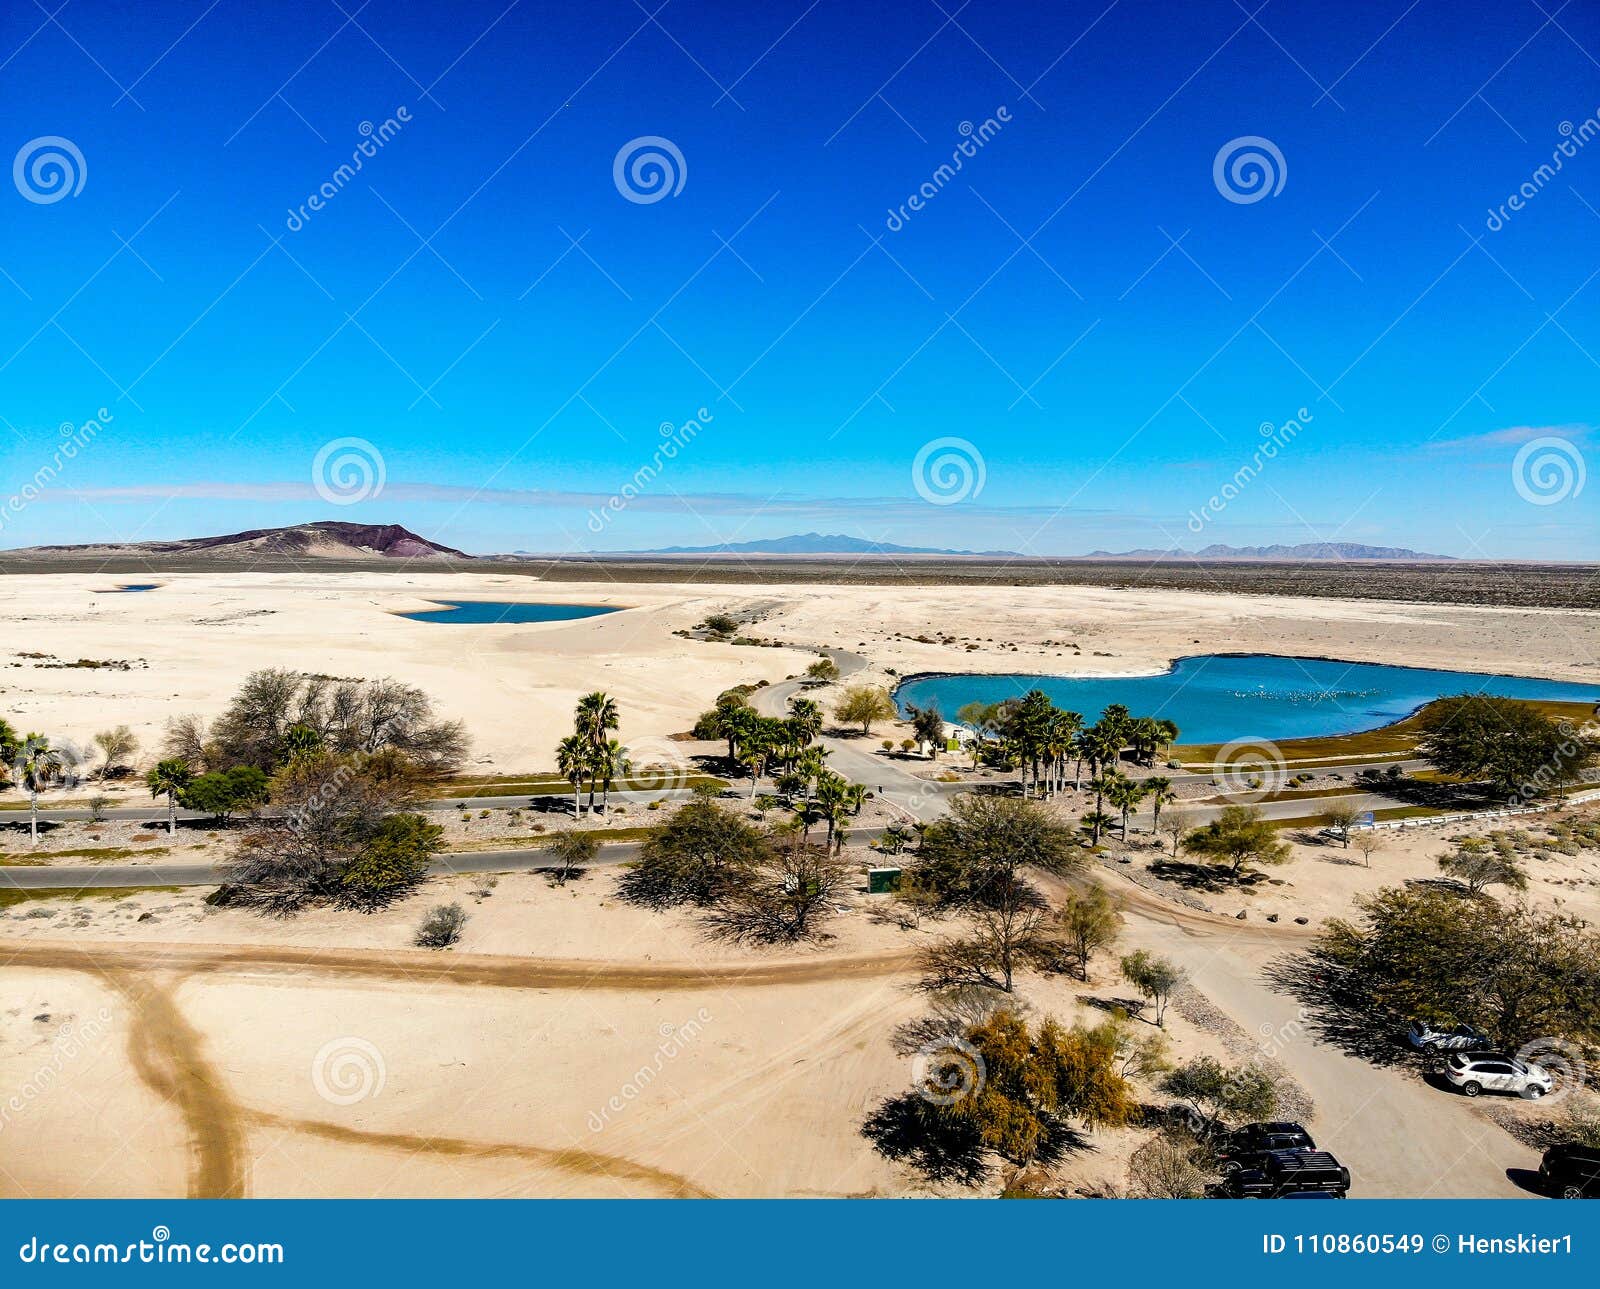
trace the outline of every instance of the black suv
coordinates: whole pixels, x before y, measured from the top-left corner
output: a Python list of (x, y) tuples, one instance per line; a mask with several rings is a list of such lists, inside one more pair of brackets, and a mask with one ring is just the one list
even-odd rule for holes
[(1345, 1199), (1351, 1183), (1350, 1173), (1329, 1152), (1313, 1150), (1275, 1150), (1264, 1153), (1257, 1167), (1243, 1168), (1224, 1178), (1221, 1190), (1224, 1195), (1234, 1198), (1283, 1198), (1322, 1194)]
[(1548, 1190), (1564, 1198), (1600, 1198), (1600, 1149), (1573, 1143), (1556, 1145), (1545, 1152), (1539, 1169), (1541, 1179)]
[(1218, 1153), (1219, 1169), (1226, 1176), (1245, 1168), (1259, 1168), (1266, 1154), (1278, 1150), (1315, 1150), (1315, 1142), (1302, 1125), (1291, 1122), (1264, 1122), (1245, 1125), (1229, 1134), (1224, 1140)]

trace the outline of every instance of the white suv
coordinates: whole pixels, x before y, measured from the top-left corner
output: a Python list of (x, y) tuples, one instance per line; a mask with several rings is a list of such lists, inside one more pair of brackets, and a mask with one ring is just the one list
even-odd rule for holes
[(1528, 1099), (1536, 1099), (1552, 1090), (1554, 1081), (1551, 1075), (1541, 1066), (1496, 1053), (1475, 1052), (1471, 1053), (1462, 1052), (1452, 1055), (1447, 1063), (1445, 1072), (1449, 1081), (1469, 1097), (1475, 1097), (1484, 1091), (1512, 1093)]

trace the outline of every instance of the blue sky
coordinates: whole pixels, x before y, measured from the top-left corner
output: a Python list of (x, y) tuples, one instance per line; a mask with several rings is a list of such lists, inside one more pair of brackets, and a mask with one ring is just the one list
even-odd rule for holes
[[(0, 14), (1, 153), (22, 165), (0, 189), (0, 546), (183, 536), (319, 518), (399, 522), (468, 551), (628, 549), (832, 530), (914, 544), (1069, 554), (1100, 548), (1346, 540), (1498, 558), (1600, 559), (1594, 484), (1581, 492), (1600, 382), (1600, 14), (1577, 2), (1384, 0), (1339, 9), (1287, 0), (1062, 3), (641, 0), (278, 3), (23, 1)], [(619, 150), (654, 136), (681, 155), (681, 187), (657, 200), (629, 200), (613, 177)], [(1274, 174), (1268, 195), (1228, 184), (1227, 145), (1255, 137)], [(974, 469), (941, 483), (913, 466), (940, 439)], [(68, 196), (26, 163), (70, 142)], [(332, 478), (347, 441), (382, 468)], [(59, 426), (84, 422), (108, 415), (69, 460)], [(679, 426), (709, 414), (664, 460), (662, 425)], [(1299, 422), (1263, 461), (1263, 426)], [(366, 139), (360, 172), (337, 177)]]

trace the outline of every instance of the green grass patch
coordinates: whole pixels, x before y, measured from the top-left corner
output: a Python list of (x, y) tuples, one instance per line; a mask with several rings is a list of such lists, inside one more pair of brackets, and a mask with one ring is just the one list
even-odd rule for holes
[(0, 911), (32, 902), (59, 900), (74, 903), (89, 900), (120, 900), (142, 893), (181, 893), (187, 888), (168, 885), (152, 885), (111, 888), (70, 888), (20, 889), (0, 887)]
[[(1275, 744), (1292, 769), (1304, 769), (1316, 767), (1338, 769), (1341, 763), (1411, 759), (1417, 755), (1417, 746), (1423, 735), (1422, 719), (1431, 703), (1408, 717), (1375, 730), (1351, 734), (1282, 740)], [(1543, 700), (1523, 700), (1527, 705), (1554, 720), (1581, 724), (1590, 718), (1594, 705), (1584, 702), (1567, 702)], [(1175, 745), (1171, 758), (1182, 763), (1186, 769), (1201, 772), (1214, 763), (1225, 744)]]
[(169, 853), (169, 847), (82, 847), (24, 854), (0, 854), (0, 865), (38, 865), (55, 858), (81, 858), (97, 862), (111, 862), (130, 858), (165, 855)]
[[(452, 844), (446, 849), (436, 853), (442, 855), (476, 853), (504, 850), (542, 848), (551, 844), (560, 833), (539, 834), (477, 839)], [(647, 826), (634, 826), (592, 830), (602, 843), (639, 841), (659, 831), (659, 827)]]
[[(485, 776), (476, 778), (458, 779), (427, 786), (423, 791), (428, 798), (468, 800), (484, 796), (517, 796), (572, 795), (572, 786), (567, 780), (557, 777), (540, 778), (536, 777)], [(663, 788), (660, 779), (630, 779), (613, 781), (611, 792), (634, 791), (658, 791)], [(703, 787), (726, 788), (729, 782), (714, 776), (699, 774), (687, 774), (678, 786), (689, 788)]]

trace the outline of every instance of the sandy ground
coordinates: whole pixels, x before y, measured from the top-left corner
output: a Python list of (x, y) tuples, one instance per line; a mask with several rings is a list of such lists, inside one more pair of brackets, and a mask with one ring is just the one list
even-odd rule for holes
[[(747, 587), (542, 583), (503, 574), (309, 573), (171, 574), (151, 593), (99, 594), (125, 579), (74, 574), (0, 577), (0, 624), (9, 656), (0, 657), (0, 709), (18, 727), (44, 731), (87, 752), (94, 731), (127, 722), (140, 737), (146, 762), (158, 749), (165, 720), (186, 711), (215, 716), (245, 672), (280, 665), (339, 676), (392, 675), (429, 691), (443, 714), (465, 720), (475, 740), (471, 771), (547, 770), (578, 696), (601, 687), (619, 699), (624, 741), (657, 739), (686, 729), (718, 692), (736, 683), (778, 680), (804, 669), (818, 644), (864, 653), (873, 665), (861, 678), (890, 684), (894, 673), (955, 670), (1128, 674), (1160, 670), (1185, 653), (1261, 651), (1600, 680), (1600, 615), (1591, 613), (1061, 587), (938, 588), (838, 586)], [(569, 623), (478, 626), (412, 622), (398, 615), (442, 599), (498, 599), (625, 606), (627, 611)], [(794, 646), (764, 649), (675, 636), (718, 610), (745, 618), (749, 634)], [(72, 668), (80, 658), (117, 667)]]
[[(0, 1087), (38, 1089), (4, 1124), (0, 1194), (497, 1195), (898, 1195), (939, 1193), (913, 1173), (878, 1156), (859, 1133), (873, 1108), (910, 1087), (910, 1059), (892, 1044), (894, 1027), (924, 1011), (908, 958), (916, 946), (955, 926), (903, 930), (872, 916), (882, 899), (852, 898), (823, 947), (763, 953), (705, 941), (690, 914), (643, 912), (615, 900), (613, 873), (598, 871), (563, 889), (534, 874), (436, 882), (408, 901), (368, 918), (319, 910), (288, 922), (206, 907), (199, 892), (142, 891), (124, 898), (40, 901), (7, 917), (0, 932), (8, 1001), (0, 1036)], [(1016, 1002), (1032, 1016), (1099, 1019), (1079, 995), (1115, 998), (1127, 990), (1103, 969), (1089, 986), (1061, 977), (1026, 977)], [(1119, 1184), (1140, 1131), (1095, 1132), (1057, 1173), (1058, 1185), (1102, 1190)], [(449, 953), (425, 954), (408, 946), (423, 910), (454, 898), (471, 914), (462, 943)], [(1177, 1055), (1224, 1051), (1216, 1036), (1174, 1013), (1167, 1024)], [(60, 1034), (92, 1025), (67, 1051)]]

